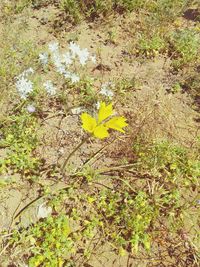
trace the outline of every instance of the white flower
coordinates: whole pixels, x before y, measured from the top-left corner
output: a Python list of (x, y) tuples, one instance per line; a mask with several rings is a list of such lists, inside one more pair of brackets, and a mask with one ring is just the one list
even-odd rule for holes
[(66, 72), (65, 67), (61, 64), (56, 66), (57, 70), (57, 72), (61, 74), (65, 74)]
[(58, 53), (54, 53), (52, 56), (52, 59), (58, 73), (63, 74), (66, 72), (65, 67), (62, 63), (62, 61), (60, 55)]
[(57, 42), (53, 42), (55, 43), (50, 43), (48, 46), (50, 52), (53, 53), (57, 52), (59, 47), (59, 43)]
[(96, 57), (97, 56), (93, 55), (91, 56), (90, 57), (91, 60), (95, 65), (97, 61), (96, 58)]
[(52, 59), (53, 63), (56, 67), (62, 65), (61, 59), (59, 53), (53, 53), (52, 55)]
[(100, 91), (100, 94), (104, 95), (110, 98), (111, 98), (115, 95), (114, 94), (111, 90), (104, 88), (103, 87)]
[(29, 67), (31, 68), (28, 68), (28, 69), (24, 71), (24, 75), (26, 76), (27, 75), (35, 73), (34, 72), (33, 68)]
[(80, 78), (77, 74), (69, 72), (70, 71), (66, 71), (64, 74), (64, 76), (66, 79), (70, 79), (72, 83), (76, 83), (80, 81)]
[(107, 88), (110, 86), (114, 86), (113, 85), (111, 82), (107, 82), (107, 83), (102, 84), (101, 89), (99, 93), (108, 97), (111, 99), (114, 95), (113, 91)]
[(71, 42), (70, 41), (69, 48), (72, 54), (72, 58), (75, 58), (77, 55), (79, 59), (81, 65), (85, 65), (87, 60), (89, 59), (89, 52), (87, 48), (83, 49), (80, 49), (79, 45), (75, 44), (77, 43)]
[(67, 71), (64, 73), (64, 77), (67, 79), (71, 78), (71, 74), (72, 75), (69, 71)]
[(100, 107), (100, 102), (98, 101), (95, 105), (97, 109), (98, 111)]
[(72, 84), (73, 83), (76, 83), (80, 81), (80, 77), (74, 73), (72, 73), (70, 77), (71, 79)]
[(29, 113), (34, 113), (36, 110), (35, 106), (31, 105), (28, 105), (26, 108)]
[(42, 203), (38, 208), (37, 217), (38, 219), (43, 218), (45, 218), (49, 216), (52, 212), (52, 208), (47, 206), (46, 207), (46, 203)]
[(26, 77), (30, 74), (33, 74), (34, 72), (33, 68), (29, 67), (31, 68), (29, 68), (21, 73), (17, 78), (17, 79), (26, 78), (28, 78)]
[(46, 53), (40, 53), (39, 55), (39, 59), (42, 64), (45, 65), (48, 63), (48, 54)]
[(83, 112), (84, 111), (82, 107), (76, 107), (78, 108), (73, 108), (71, 111), (73, 115), (77, 115)]
[(77, 43), (71, 42), (70, 41), (69, 48), (72, 54), (72, 57), (75, 58), (75, 56), (79, 54), (80, 53), (80, 49), (79, 45), (75, 44)]
[(79, 59), (80, 63), (82, 66), (86, 64), (86, 63), (89, 58), (89, 53), (87, 48), (80, 50), (78, 54)]
[(18, 91), (22, 99), (26, 99), (29, 93), (31, 93), (33, 90), (33, 83), (29, 80), (23, 76), (21, 76), (21, 75), (17, 77), (17, 80), (15, 84), (16, 88)]
[(63, 54), (63, 58), (62, 56), (63, 60), (62, 58), (63, 63), (67, 66), (71, 65), (73, 61), (72, 60), (71, 56), (69, 52), (65, 52), (67, 53)]
[(45, 88), (48, 94), (49, 93), (51, 95), (55, 95), (56, 93), (56, 89), (53, 84), (51, 80), (47, 80), (43, 85)]

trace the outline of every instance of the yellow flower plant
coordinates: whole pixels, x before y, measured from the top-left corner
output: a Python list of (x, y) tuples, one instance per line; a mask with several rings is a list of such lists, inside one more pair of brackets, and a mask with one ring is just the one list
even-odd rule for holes
[(109, 132), (108, 131), (109, 129), (113, 129), (119, 131), (123, 133), (126, 132), (122, 129), (128, 125), (126, 122), (126, 118), (125, 118), (121, 116), (117, 116), (113, 117), (108, 120), (106, 120), (114, 114), (113, 106), (112, 108), (112, 103), (108, 105), (107, 106), (105, 102), (102, 102), (101, 101), (97, 119), (86, 113), (81, 114), (82, 126), (83, 129), (88, 132), (92, 134), (96, 137), (100, 139), (103, 139), (109, 136)]

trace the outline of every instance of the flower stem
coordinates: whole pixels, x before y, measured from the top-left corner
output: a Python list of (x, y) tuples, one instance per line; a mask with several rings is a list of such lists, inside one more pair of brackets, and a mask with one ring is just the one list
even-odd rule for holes
[(16, 112), (22, 109), (23, 105), (24, 106), (26, 102), (26, 100), (24, 100), (20, 102), (18, 106), (14, 108), (15, 113)]
[(64, 176), (65, 170), (65, 168), (69, 160), (81, 146), (89, 139), (89, 136), (88, 136), (82, 140), (80, 144), (79, 142), (79, 144), (68, 156), (65, 160), (61, 168), (61, 172)]

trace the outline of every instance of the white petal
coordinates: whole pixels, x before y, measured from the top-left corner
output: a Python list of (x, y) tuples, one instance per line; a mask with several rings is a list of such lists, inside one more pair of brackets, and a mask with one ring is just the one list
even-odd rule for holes
[(58, 51), (59, 45), (59, 43), (57, 42), (53, 42), (55, 43), (50, 43), (48, 46), (48, 47), (51, 53), (52, 52), (53, 53)]
[(46, 207), (46, 203), (42, 203), (38, 208), (38, 210), (37, 215), (38, 219), (43, 218), (45, 218), (49, 216), (52, 212), (52, 208), (47, 206)]
[(83, 112), (83, 108), (81, 107), (76, 107), (78, 108), (73, 108), (71, 111), (73, 115), (77, 115)]

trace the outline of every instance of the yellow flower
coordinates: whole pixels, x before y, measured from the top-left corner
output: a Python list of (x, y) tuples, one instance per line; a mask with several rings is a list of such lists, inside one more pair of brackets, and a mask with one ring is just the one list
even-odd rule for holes
[(109, 136), (108, 129), (108, 128), (103, 125), (101, 125), (97, 126), (94, 130), (94, 136), (98, 138), (102, 139)]
[(85, 113), (83, 113), (82, 115), (81, 113), (82, 127), (82, 128), (90, 133), (94, 133), (93, 132), (97, 125), (97, 123), (95, 119), (96, 118), (91, 117), (89, 114)]
[(108, 118), (109, 116), (113, 115), (113, 111), (112, 104), (109, 104), (107, 107), (105, 103), (105, 102), (101, 102), (100, 105), (98, 116), (98, 123), (100, 123), (104, 120)]
[(122, 128), (128, 125), (126, 122), (126, 119), (123, 117), (114, 117), (110, 119), (106, 124), (107, 127), (110, 128), (117, 130), (123, 133), (125, 133), (125, 132)]
[(96, 137), (101, 139), (105, 138), (109, 136), (108, 129), (113, 129), (119, 131), (123, 133), (125, 132), (123, 128), (128, 125), (125, 118), (123, 117), (114, 117), (109, 120), (110, 121), (105, 122), (105, 120), (109, 118), (114, 113), (112, 105), (112, 103), (106, 106), (106, 102), (101, 102), (97, 120), (90, 115), (86, 113), (81, 114), (82, 126), (83, 129), (88, 132), (92, 134)]

